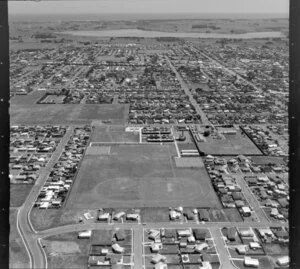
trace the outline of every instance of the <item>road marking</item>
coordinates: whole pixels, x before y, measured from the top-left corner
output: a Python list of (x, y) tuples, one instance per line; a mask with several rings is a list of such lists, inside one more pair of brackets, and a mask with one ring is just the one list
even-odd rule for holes
[(37, 232), (34, 227), (31, 221), (30, 216), (31, 211), (33, 207), (32, 205), (31, 207), (27, 214), (27, 220), (32, 231), (36, 234), (37, 234)]
[(47, 263), (47, 257), (43, 247), (42, 248), (41, 238), (38, 238), (38, 242), (40, 246), (44, 256), (45, 260), (45, 268), (43, 269), (47, 269), (48, 264)]
[(172, 137), (174, 137), (174, 141), (177, 153), (178, 157), (176, 158), (180, 158), (181, 157), (180, 153), (176, 140), (174, 136)]
[(139, 132), (139, 143), (142, 143), (142, 129), (140, 129)]
[(32, 268), (32, 260), (31, 255), (27, 246), (24, 238), (20, 230), (19, 225), (19, 215), (21, 207), (20, 209), (19, 207), (17, 214), (17, 222), (16, 224), (18, 232), (22, 240), (24, 245), (25, 245), (26, 250), (29, 257), (29, 265), (30, 269)]

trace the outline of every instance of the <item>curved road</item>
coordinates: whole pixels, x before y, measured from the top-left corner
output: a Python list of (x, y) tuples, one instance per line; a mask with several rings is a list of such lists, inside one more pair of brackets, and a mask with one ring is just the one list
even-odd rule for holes
[(25, 241), (25, 245), (31, 260), (31, 268), (39, 269), (44, 268), (46, 263), (43, 252), (39, 245), (38, 240), (38, 233), (36, 232), (31, 224), (29, 217), (30, 212), (38, 196), (40, 190), (43, 186), (47, 179), (52, 167), (58, 160), (64, 148), (64, 146), (68, 141), (70, 137), (73, 133), (73, 127), (69, 127), (65, 135), (61, 140), (46, 167), (42, 170), (40, 175), (24, 203), (19, 209), (18, 213), (17, 224), (20, 231), (20, 235), (23, 241)]
[[(85, 230), (100, 229), (115, 228), (132, 229), (133, 233), (133, 240), (134, 244), (133, 248), (135, 253), (135, 269), (141, 269), (142, 261), (143, 257), (140, 257), (142, 252), (140, 250), (143, 245), (143, 229), (148, 228), (173, 228), (177, 229), (186, 228), (208, 228), (212, 232), (222, 265), (221, 269), (235, 269), (231, 262), (226, 248), (223, 241), (220, 229), (224, 227), (249, 227), (260, 228), (272, 226), (284, 227), (288, 227), (288, 223), (271, 223), (265, 218), (260, 218), (261, 222), (212, 222), (204, 223), (190, 222), (176, 223), (168, 222), (143, 224), (137, 223), (88, 223), (76, 224), (61, 226), (50, 229), (40, 231), (36, 231), (31, 224), (29, 217), (30, 212), (38, 195), (40, 190), (46, 181), (53, 165), (57, 162), (66, 144), (73, 133), (73, 128), (70, 127), (60, 142), (46, 167), (42, 170), (40, 175), (23, 205), (19, 209), (17, 219), (17, 226), (21, 237), (25, 244), (30, 260), (30, 269), (47, 269), (47, 261), (46, 256), (41, 246), (41, 239), (54, 235), (65, 233)], [(257, 206), (252, 200), (248, 201), (253, 205), (253, 207)], [(249, 196), (252, 195), (249, 191)]]

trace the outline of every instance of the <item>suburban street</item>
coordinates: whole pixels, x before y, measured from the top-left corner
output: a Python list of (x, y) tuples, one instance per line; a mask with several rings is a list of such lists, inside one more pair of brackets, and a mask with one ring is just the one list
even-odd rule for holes
[(58, 160), (63, 150), (65, 145), (73, 133), (73, 127), (69, 127), (65, 135), (61, 140), (46, 167), (42, 170), (40, 175), (24, 203), (19, 209), (18, 220), (18, 226), (21, 232), (21, 236), (24, 240), (30, 256), (32, 261), (32, 268), (45, 268), (45, 264), (44, 255), (37, 241), (38, 237), (36, 232), (31, 224), (30, 219), (30, 212), (38, 196), (40, 190), (43, 186), (46, 181), (51, 169)]
[(202, 124), (207, 125), (211, 125), (211, 124), (207, 118), (206, 114), (203, 111), (200, 107), (199, 105), (194, 98), (189, 88), (183, 80), (182, 78), (176, 69), (172, 64), (169, 58), (166, 56), (167, 61), (170, 66), (172, 70), (176, 75), (176, 77), (178, 80), (181, 86), (184, 90), (186, 94), (189, 98), (191, 103), (194, 107), (197, 113), (201, 116)]
[[(133, 229), (134, 247), (133, 245), (134, 253), (134, 259), (135, 263), (134, 268), (137, 269), (142, 268), (142, 253), (143, 233), (143, 229), (150, 229), (171, 228), (175, 229), (194, 228), (205, 228), (210, 230), (214, 239), (219, 256), (222, 263), (223, 264), (222, 269), (229, 269), (234, 268), (229, 259), (227, 250), (224, 244), (221, 233), (220, 234), (220, 229), (224, 227), (234, 227), (245, 228), (249, 227), (256, 228), (263, 228), (271, 226), (269, 222), (224, 222), (214, 223), (210, 222), (202, 223), (164, 223), (149, 223), (144, 225), (136, 223), (137, 224), (127, 223), (114, 223), (113, 225), (105, 223), (91, 223), (77, 224), (62, 226), (46, 230), (40, 231), (36, 234), (34, 242), (37, 244), (37, 239), (40, 238), (42, 239), (54, 235), (72, 232), (77, 232), (85, 230), (104, 229), (110, 228), (123, 229)], [(274, 223), (271, 227), (288, 227), (288, 223)], [(33, 268), (39, 268), (38, 266)]]
[[(177, 143), (176, 139), (180, 141), (180, 137), (176, 138), (180, 128), (178, 128), (178, 132), (168, 130), (167, 132), (164, 129), (157, 131), (153, 128), (149, 131), (149, 137), (146, 134), (147, 128), (142, 132), (142, 129), (139, 129), (140, 134), (139, 141), (137, 140), (137, 135), (133, 138), (128, 134), (128, 130), (124, 131), (124, 126), (131, 126), (145, 127), (161, 125), (162, 123), (167, 122), (167, 124), (163, 124), (163, 128), (172, 127), (174, 124), (168, 124), (168, 122), (176, 122), (157, 118), (156, 121), (150, 121), (156, 123), (162, 122), (160, 124), (144, 124), (147, 123), (147, 120), (142, 120), (139, 125), (140, 117), (144, 119), (151, 116), (148, 116), (149, 111), (160, 111), (161, 106), (169, 102), (170, 98), (173, 103), (168, 110), (170, 114), (174, 107), (175, 112), (171, 115), (175, 120), (181, 118), (181, 115), (187, 115), (181, 122), (187, 122), (184, 124), (190, 128), (191, 139), (188, 139), (185, 151), (196, 151), (194, 149), (191, 150), (190, 147), (194, 143), (199, 152), (192, 152), (196, 154), (199, 159), (198, 153), (201, 155), (206, 155), (201, 151), (195, 138), (193, 137), (193, 125), (199, 123), (199, 115), (203, 125), (209, 125), (214, 127), (211, 122), (215, 122), (210, 113), (211, 123), (206, 115), (192, 94), (196, 95), (197, 91), (193, 93), (191, 92), (189, 85), (193, 85), (183, 79), (189, 76), (181, 76), (177, 69), (177, 62), (172, 63), (173, 58), (166, 56), (166, 53), (160, 53), (160, 59), (164, 66), (169, 71), (164, 73), (161, 68), (156, 72), (153, 66), (147, 67), (147, 72), (139, 74), (141, 69), (148, 65), (151, 59), (148, 54), (142, 54), (142, 60), (136, 64), (134, 64), (128, 61), (120, 62), (118, 61), (114, 63), (113, 60), (111, 64), (105, 63), (102, 66), (101, 62), (105, 62), (104, 59), (112, 57), (112, 55), (117, 54), (119, 58), (121, 54), (119, 52), (123, 51), (123, 57), (131, 56), (131, 53), (134, 53), (135, 49), (130, 46), (129, 48), (125, 47), (125, 49), (122, 47), (120, 48), (117, 45), (113, 50), (107, 49), (106, 54), (99, 51), (96, 54), (77, 53), (77, 50), (72, 51), (72, 57), (69, 60), (63, 60), (65, 56), (58, 57), (58, 59), (51, 59), (56, 61), (49, 64), (51, 67), (47, 76), (48, 79), (43, 80), (42, 83), (31, 88), (34, 90), (29, 94), (29, 97), (40, 88), (46, 87), (47, 84), (50, 88), (58, 82), (55, 81), (57, 75), (62, 75), (64, 79), (62, 85), (58, 85), (61, 88), (70, 89), (68, 93), (79, 93), (76, 91), (84, 88), (84, 94), (79, 94), (81, 98), (80, 103), (78, 106), (80, 109), (74, 109), (72, 116), (80, 118), (91, 117), (94, 132), (91, 136), (76, 136), (76, 142), (69, 147), (70, 151), (73, 155), (73, 150), (77, 161), (76, 166), (70, 166), (68, 164), (60, 164), (62, 166), (62, 173), (57, 175), (54, 173), (58, 177), (52, 178), (51, 186), (48, 191), (52, 194), (51, 198), (48, 197), (44, 199), (42, 195), (39, 197), (40, 192), (48, 178), (51, 171), (55, 164), (57, 163), (64, 149), (71, 136), (73, 136), (76, 125), (73, 126), (72, 123), (66, 123), (67, 130), (64, 136), (62, 137), (46, 166), (38, 171), (41, 172), (22, 206), (18, 208), (17, 228), (29, 257), (30, 269), (47, 269), (48, 266), (46, 254), (53, 251), (45, 240), (49, 237), (74, 232), (105, 229), (124, 229), (132, 231), (132, 253), (134, 269), (145, 269), (144, 253), (144, 229), (162, 229), (163, 228), (179, 229), (187, 229), (187, 228), (196, 229), (197, 228), (209, 229), (219, 257), (221, 265), (219, 269), (235, 269), (235, 265), (233, 265), (232, 260), (224, 243), (224, 240), (221, 230), (223, 227), (249, 228), (284, 227), (288, 228), (289, 226), (288, 222), (271, 221), (264, 211), (263, 208), (253, 192), (253, 194), (244, 178), (245, 174), (241, 172), (234, 175), (236, 185), (241, 188), (238, 191), (240, 195), (243, 194), (243, 198), (238, 198), (243, 202), (245, 206), (249, 206), (252, 216), (248, 218), (249, 221), (245, 221), (243, 223), (240, 213), (233, 207), (238, 207), (238, 203), (235, 204), (232, 197), (232, 204), (227, 206), (232, 208), (233, 211), (229, 210), (218, 211), (220, 208), (214, 205), (205, 206), (199, 204), (199, 200), (208, 201), (210, 193), (203, 187), (205, 182), (202, 180), (202, 176), (195, 173), (193, 178), (191, 175), (192, 183), (196, 185), (191, 185), (189, 193), (179, 196), (178, 200), (173, 199), (171, 201), (168, 201), (171, 204), (164, 207), (166, 209), (156, 213), (157, 208), (154, 208), (155, 217), (146, 210), (144, 212), (147, 212), (135, 223), (133, 221), (127, 222), (124, 216), (120, 221), (107, 222), (107, 223), (96, 221), (95, 216), (86, 217), (87, 214), (81, 211), (95, 211), (96, 206), (99, 207), (105, 206), (98, 199), (101, 194), (101, 191), (114, 192), (112, 190), (125, 190), (115, 195), (119, 200), (117, 200), (120, 208), (135, 208), (128, 206), (129, 203), (126, 204), (132, 197), (126, 199), (127, 196), (122, 196), (127, 190), (131, 196), (133, 192), (139, 200), (143, 196), (138, 192), (135, 194), (135, 191), (143, 188), (139, 186), (140, 182), (135, 185), (132, 183), (132, 185), (129, 184), (133, 178), (141, 181), (150, 178), (150, 180), (153, 178), (155, 179), (160, 177), (162, 173), (165, 173), (167, 176), (164, 177), (167, 182), (170, 173), (170, 177), (176, 178), (176, 180), (182, 180), (180, 187), (177, 188), (181, 191), (184, 189), (182, 186), (189, 183), (187, 179), (189, 177), (187, 170), (183, 170), (188, 168), (194, 169), (193, 172), (197, 169), (191, 165), (192, 163), (191, 159), (186, 159), (190, 166), (179, 167), (174, 160), (174, 151), (171, 151), (168, 143), (169, 152), (163, 152), (168, 154), (167, 164), (162, 161), (163, 159), (166, 160), (166, 157), (162, 157), (160, 155), (161, 152), (158, 152), (154, 145), (152, 151), (149, 150), (149, 154), (143, 158), (138, 155), (137, 157), (133, 154), (124, 145), (131, 145), (133, 149), (136, 146), (141, 148), (140, 152), (144, 153), (147, 150), (143, 149), (143, 145), (147, 144), (148, 146), (150, 143), (147, 141), (154, 142), (151, 146), (156, 143), (158, 140), (150, 140), (152, 134), (170, 134), (174, 140), (168, 140), (174, 142), (178, 156), (175, 158), (181, 158), (181, 151), (184, 151), (185, 145)], [(52, 227), (44, 230), (36, 230), (38, 227), (33, 226), (30, 219), (30, 213), (37, 199), (39, 197), (41, 204), (48, 203), (40, 208), (51, 208), (52, 209), (59, 206), (63, 206), (72, 191), (72, 184), (74, 184), (75, 179), (77, 180), (74, 170), (78, 173), (79, 169), (82, 169), (81, 164), (85, 162), (83, 161), (83, 155), (78, 154), (78, 148), (86, 150), (86, 143), (80, 148), (82, 141), (94, 141), (89, 143), (89, 146), (114, 145), (116, 149), (117, 147), (123, 147), (123, 150), (127, 150), (125, 154), (122, 155), (122, 159), (119, 162), (117, 149), (112, 154), (110, 152), (111, 147), (106, 146), (109, 150), (102, 150), (100, 147), (99, 153), (95, 153), (95, 160), (92, 158), (87, 161), (90, 161), (89, 165), (92, 165), (85, 169), (83, 180), (85, 188), (79, 188), (79, 192), (77, 192), (78, 200), (84, 200), (86, 204), (77, 206), (66, 212), (69, 214), (66, 218), (74, 224), (60, 225), (67, 222), (66, 219), (62, 220), (62, 218), (55, 223), (52, 219), (47, 227)], [(120, 126), (111, 132), (114, 132), (114, 135), (110, 133), (110, 128), (106, 135), (110, 138), (95, 139), (97, 135), (102, 135), (102, 130), (94, 127), (102, 124), (104, 127), (107, 122), (112, 122), (106, 119), (101, 120), (102, 112), (96, 108), (95, 111), (89, 110), (86, 100), (96, 100), (98, 95), (93, 95), (95, 92), (105, 96), (111, 96), (113, 98), (113, 104), (115, 107), (121, 106), (126, 102), (126, 105), (129, 115), (116, 115), (115, 117), (122, 121), (122, 128), (119, 129)], [(187, 202), (184, 200), (193, 196), (194, 186), (201, 185), (197, 194), (201, 198), (195, 202), (197, 207), (194, 205), (193, 208), (208, 208), (211, 207), (211, 210), (209, 214), (212, 214), (214, 217), (210, 217), (212, 219), (219, 220), (228, 220), (229, 219), (235, 220), (233, 222), (201, 222), (201, 218), (204, 219), (199, 212), (200, 217), (192, 216), (192, 221), (188, 221), (185, 219), (184, 214), (179, 214), (181, 218), (177, 221), (166, 220), (169, 213), (167, 208), (168, 206), (175, 206), (174, 201), (184, 206), (189, 210), (193, 207), (188, 208)], [(210, 60), (211, 63), (214, 63), (211, 66), (216, 66), (215, 71), (220, 68), (224, 69), (226, 72), (236, 76), (240, 80), (252, 86), (256, 91), (255, 92), (263, 95), (262, 89), (252, 83), (226, 66), (226, 63), (223, 63), (215, 59), (202, 50), (195, 48), (197, 50), (200, 59), (203, 56)], [(236, 137), (233, 136), (232, 140), (229, 141), (228, 144), (224, 141), (211, 140), (215, 142), (217, 146), (220, 145), (220, 153), (210, 153), (216, 156), (227, 156), (226, 154), (222, 154), (221, 150), (223, 146), (227, 153), (227, 148), (237, 146), (237, 148), (244, 146), (244, 140), (241, 140), (237, 134)], [(221, 94), (231, 94), (232, 98), (239, 91), (236, 86), (233, 86), (232, 89), (229, 87), (222, 91), (221, 94), (215, 94), (213, 97), (219, 96), (215, 100), (209, 100), (212, 105), (218, 107), (221, 112), (226, 104), (223, 104), (223, 98)], [(156, 87), (157, 93), (151, 98), (148, 95), (148, 90), (145, 90), (145, 92), (139, 93), (139, 89), (148, 89), (148, 86), (151, 85), (151, 89)], [(149, 200), (143, 201), (143, 206), (145, 202), (146, 206), (151, 206), (149, 201), (152, 201), (150, 198), (156, 197), (156, 196), (151, 197), (154, 191), (149, 187), (149, 194), (148, 189), (142, 192), (147, 192), (147, 198)], [(264, 111), (267, 109), (263, 108), (263, 104), (252, 104), (264, 112), (253, 112), (253, 115), (263, 113), (267, 117), (269, 114), (274, 112)], [(228, 196), (232, 194), (233, 191), (228, 187), (227, 190), (225, 184), (227, 184), (224, 179), (224, 184), (222, 183), (218, 184), (221, 185), (223, 191)], [(107, 157), (107, 160), (111, 161), (107, 169), (102, 167), (102, 163), (97, 163), (99, 159), (104, 160)], [(229, 128), (232, 134), (233, 125), (229, 124), (219, 125), (215, 129), (217, 130), (222, 125), (222, 128)], [(112, 206), (113, 199), (107, 199), (111, 209), (113, 208), (114, 214), (120, 209)], [(93, 85), (95, 80), (98, 80), (101, 74), (101, 80), (104, 73), (108, 73), (107, 77), (105, 77), (105, 81), (98, 81), (99, 83)], [(148, 214), (156, 219), (152, 222), (142, 221), (147, 219), (148, 215), (145, 217), (145, 214)], [(207, 175), (209, 184), (215, 184), (212, 174)], [(215, 188), (219, 201), (223, 202), (221, 192), (218, 192), (215, 185), (212, 186)], [(22, 141), (17, 141), (16, 145), (20, 142), (22, 144), (26, 140), (22, 138), (23, 131), (20, 131), (20, 136), (17, 138)], [(165, 188), (168, 192), (172, 192), (172, 196), (174, 191), (174, 197), (177, 197), (175, 192), (175, 187)], [(196, 54), (185, 55), (187, 60), (184, 63), (188, 63)], [(65, 77), (62, 72), (70, 69), (71, 73), (70, 77)], [(113, 182), (109, 188), (104, 184), (99, 187), (100, 184), (111, 180)], [(145, 176), (143, 173), (146, 169), (151, 169), (151, 178), (148, 176), (150, 173)], [(160, 200), (153, 200), (157, 207), (162, 206)], [(92, 190), (94, 193), (86, 192), (81, 198), (79, 197), (87, 188), (88, 191)], [(149, 161), (151, 156), (154, 156), (153, 168)], [(162, 186), (160, 196), (164, 196), (166, 192)], [(203, 169), (206, 168), (206, 172), (208, 172), (207, 167), (204, 167), (202, 160), (198, 159), (196, 161), (200, 161)], [(167, 95), (160, 93), (165, 90), (165, 87), (168, 87)], [(95, 62), (93, 64), (89, 63), (91, 57), (95, 58)], [(63, 66), (59, 71), (55, 69), (55, 65)], [(58, 216), (66, 208), (61, 207), (58, 212)], [(181, 173), (176, 174), (177, 168), (183, 168)], [(238, 119), (243, 116), (242, 109), (240, 114), (236, 114)], [(165, 144), (157, 143), (157, 145), (161, 145), (161, 150), (164, 150)], [(123, 85), (126, 79), (133, 84)], [(110, 106), (110, 104), (99, 104), (99, 107)], [(91, 53), (97, 50), (97, 46), (91, 48)], [(66, 159), (72, 160), (72, 155), (66, 155)], [(185, 155), (182, 153), (182, 156), (196, 156), (191, 153)], [(247, 123), (247, 126), (256, 125), (253, 122)], [(285, 194), (288, 198), (286, 202), (288, 204), (289, 197), (288, 197), (288, 189)], [(87, 204), (85, 201), (87, 197), (92, 199), (86, 201), (92, 202)], [(107, 118), (110, 119), (112, 113), (108, 112)], [(265, 156), (262, 155), (257, 157), (275, 157), (271, 155)], [(91, 82), (88, 82), (88, 76), (92, 76)], [(76, 192), (73, 192), (72, 195), (75, 193), (75, 203), (77, 203)], [(139, 161), (138, 164), (132, 162), (132, 159)], [(218, 76), (214, 77), (212, 74), (212, 80), (218, 79)], [(112, 172), (113, 168), (118, 167), (118, 170)], [(153, 51), (160, 51), (160, 49), (155, 49), (155, 43)], [(48, 146), (49, 140), (46, 140), (45, 146)], [(230, 156), (239, 155), (234, 153), (227, 155)], [(125, 168), (127, 163), (130, 171), (126, 171), (127, 167)], [(89, 173), (94, 167), (94, 174)], [(216, 174), (221, 179), (221, 172)], [(74, 120), (69, 120), (69, 117), (66, 117), (66, 122)], [(172, 97), (173, 92), (177, 97), (175, 98)], [(138, 105), (142, 101), (143, 105), (141, 107)], [(38, 135), (33, 139), (33, 145)], [(50, 206), (48, 207), (49, 203), (44, 201), (51, 201)], [(96, 206), (93, 207), (91, 204), (95, 202)], [(224, 208), (227, 207), (225, 202), (223, 204)], [(166, 221), (157, 222), (157, 219)], [(199, 63), (196, 63), (196, 68), (198, 68)], [(247, 101), (253, 98), (251, 95)], [(74, 104), (65, 107), (73, 107)], [(34, 72), (32, 71), (27, 74), (29, 75)], [(129, 116), (134, 118), (128, 120)], [(194, 107), (195, 110), (191, 110), (191, 107)], [(248, 154), (238, 153), (247, 156)], [(68, 168), (64, 171), (65, 165)], [(166, 214), (162, 217), (159, 214)], [(188, 44), (194, 46), (188, 42), (184, 44)], [(44, 119), (39, 119), (43, 123)], [(72, 179), (70, 180), (70, 174), (72, 175)], [(230, 186), (233, 182), (230, 182), (228, 184)], [(47, 210), (47, 209), (37, 209), (37, 210)], [(167, 82), (176, 83), (175, 85)], [(218, 86), (215, 87), (216, 93)], [(279, 111), (275, 113), (280, 115)], [(195, 123), (192, 123), (191, 117)], [(225, 135), (222, 135), (225, 141)], [(107, 155), (107, 156), (98, 156), (98, 155)], [(223, 166), (221, 171), (224, 172)], [(191, 73), (193, 69), (189, 69)], [(243, 122), (247, 122), (247, 118)], [(279, 135), (275, 137), (279, 139)], [(96, 141), (104, 141), (104, 142), (96, 142)], [(169, 171), (166, 167), (170, 167)], [(67, 196), (59, 196), (63, 194)], [(231, 93), (230, 90), (235, 90)], [(155, 108), (152, 103), (155, 103)], [(126, 155), (128, 160), (123, 155)], [(137, 171), (134, 171), (137, 166)], [(211, 133), (207, 131), (208, 135)], [(161, 139), (160, 141), (167, 141)], [(160, 168), (162, 165), (164, 169)], [(253, 175), (260, 176), (253, 173)], [(118, 177), (114, 178), (116, 174)], [(73, 65), (66, 67), (67, 65)], [(134, 66), (134, 72), (132, 70)], [(161, 99), (161, 96), (165, 96)], [(180, 103), (183, 101), (183, 105)], [(228, 101), (228, 107), (230, 102)], [(53, 115), (59, 115), (59, 113)], [(18, 118), (18, 114), (15, 117)], [(73, 169), (73, 170), (67, 170), (67, 169)], [(92, 196), (95, 195), (95, 199)], [(287, 210), (287, 206), (284, 207)], [(196, 210), (195, 214), (198, 214)], [(58, 108), (62, 105), (57, 106)], [(152, 116), (155, 117), (154, 113)], [(245, 215), (243, 218), (246, 219)], [(117, 161), (114, 163), (112, 161)], [(130, 75), (133, 72), (133, 75)], [(111, 125), (108, 125), (111, 128)]]
[(256, 90), (260, 92), (262, 92), (262, 90), (254, 84), (244, 78), (238, 74), (234, 71), (225, 66), (224, 63), (221, 62), (211, 57), (201, 50), (199, 50), (200, 54), (201, 54), (207, 58), (211, 61), (221, 66), (225, 70), (229, 73), (236, 76), (239, 80), (241, 80), (250, 85)]
[(44, 251), (41, 247), (39, 241), (47, 237), (59, 234), (88, 230), (113, 228), (128, 229), (132, 229), (133, 235), (134, 268), (139, 269), (143, 267), (143, 229), (158, 228), (156, 229), (165, 228), (183, 229), (186, 228), (205, 228), (210, 229), (222, 264), (221, 269), (234, 269), (223, 241), (220, 229), (224, 227), (241, 227), (263, 228), (271, 226), (276, 227), (288, 227), (288, 223), (271, 223), (268, 219), (254, 196), (241, 176), (237, 177), (237, 182), (242, 188), (245, 196), (249, 203), (256, 213), (260, 221), (258, 222), (202, 222), (198, 223), (194, 222), (180, 222), (140, 223), (95, 223), (88, 222), (61, 226), (37, 232), (31, 224), (29, 216), (31, 210), (40, 190), (46, 181), (51, 169), (58, 160), (63, 150), (64, 146), (68, 141), (70, 137), (73, 133), (74, 127), (69, 127), (65, 135), (60, 142), (48, 164), (42, 171), (31, 192), (28, 196), (22, 207), (19, 208), (18, 223), (20, 234), (25, 243), (28, 254), (30, 258), (30, 267), (36, 269), (47, 268), (47, 263)]

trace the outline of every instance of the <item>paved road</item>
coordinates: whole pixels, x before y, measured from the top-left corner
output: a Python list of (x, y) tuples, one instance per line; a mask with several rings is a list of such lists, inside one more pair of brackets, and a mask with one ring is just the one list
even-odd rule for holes
[(206, 115), (200, 107), (199, 105), (194, 98), (188, 86), (183, 80), (181, 76), (171, 62), (167, 56), (165, 56), (166, 59), (173, 72), (175, 73), (178, 80), (181, 86), (184, 90), (187, 96), (188, 96), (191, 103), (194, 107), (197, 113), (201, 116), (202, 124), (207, 125), (211, 125)]
[(220, 228), (216, 227), (211, 227), (210, 230), (215, 243), (215, 246), (219, 255), (219, 260), (220, 258), (221, 265), (220, 269), (236, 269), (231, 262), (228, 254), (227, 249), (224, 244)]
[(261, 208), (260, 204), (257, 199), (251, 191), (248, 186), (245, 180), (244, 179), (244, 175), (235, 175), (235, 178), (237, 183), (242, 189), (242, 191), (245, 197), (249, 203), (250, 205), (257, 215), (260, 221), (264, 223), (268, 223), (269, 221), (269, 220), (266, 215), (266, 214), (262, 208)]
[(274, 227), (288, 227), (288, 223), (280, 223), (260, 222), (211, 222), (201, 223), (197, 224), (197, 223), (186, 222), (182, 223), (174, 222), (162, 222), (160, 223), (148, 223), (144, 225), (136, 223), (114, 223), (113, 225), (105, 223), (92, 223), (74, 224), (62, 226), (57, 227), (41, 231), (38, 232), (38, 235), (43, 238), (61, 233), (73, 232), (78, 231), (94, 229), (104, 229), (108, 227), (118, 228), (123, 229), (140, 229), (141, 227), (149, 229), (152, 228), (172, 228), (176, 229), (185, 228), (210, 228), (215, 227), (213, 228), (234, 227), (244, 227), (263, 228), (271, 226)]
[(249, 81), (244, 78), (234, 71), (225, 66), (226, 65), (222, 62), (211, 57), (206, 53), (203, 51), (198, 49), (198, 50), (202, 56), (204, 56), (213, 62), (222, 66), (222, 68), (228, 72), (229, 73), (236, 76), (239, 80), (241, 80), (250, 85), (256, 90), (262, 93), (262, 92), (261, 88), (257, 87), (256, 85)]
[(144, 225), (136, 223), (137, 224), (127, 223), (116, 223), (112, 225), (105, 223), (89, 223), (77, 224), (62, 226), (46, 230), (40, 231), (35, 234), (28, 227), (25, 233), (25, 238), (31, 251), (34, 262), (33, 268), (44, 268), (44, 256), (38, 244), (38, 239), (54, 235), (85, 230), (102, 229), (112, 228), (129, 229), (133, 229), (134, 241), (134, 246), (133, 244), (134, 253), (135, 269), (142, 268), (142, 257), (143, 229), (156, 228), (163, 228), (163, 227), (176, 229), (191, 228), (207, 228), (211, 230), (214, 238), (218, 253), (219, 253), (221, 261), (224, 264), (222, 269), (231, 269), (231, 265), (226, 248), (224, 244), (219, 230), (224, 227), (245, 227), (262, 228), (271, 226), (282, 227), (288, 227), (288, 223), (277, 223), (271, 224), (268, 222), (224, 222), (214, 223), (210, 222), (197, 224), (198, 223), (168, 223), (164, 222), (162, 223), (149, 224)]
[(142, 248), (143, 240), (143, 230), (141, 226), (140, 228), (133, 229), (133, 242), (134, 264), (134, 269), (139, 269), (143, 268), (143, 246)]
[(23, 238), (32, 258), (32, 267), (38, 269), (45, 268), (45, 263), (43, 253), (37, 242), (38, 237), (36, 232), (32, 226), (30, 222), (29, 215), (32, 208), (38, 196), (40, 190), (43, 186), (47, 179), (51, 169), (58, 160), (63, 150), (65, 145), (73, 133), (73, 128), (69, 127), (65, 135), (61, 140), (47, 165), (42, 171), (36, 182), (23, 205), (19, 208), (18, 226), (20, 230), (22, 239)]
[(288, 227), (287, 223), (282, 224), (278, 223), (271, 224), (268, 222), (222, 222), (216, 223), (208, 222), (203, 224), (191, 223), (167, 223), (159, 223), (151, 224), (149, 223), (145, 225), (140, 224), (124, 223), (116, 223), (112, 225), (108, 225), (107, 223), (92, 223), (76, 224), (58, 227), (42, 231), (39, 232), (39, 237), (44, 238), (50, 236), (64, 233), (80, 231), (84, 230), (103, 229), (107, 229), (107, 227), (112, 227), (122, 229), (133, 229), (133, 238), (134, 246), (133, 244), (134, 256), (134, 268), (137, 269), (143, 268), (143, 248), (142, 250), (143, 242), (143, 229), (160, 228), (172, 228), (176, 229), (193, 228), (205, 228), (210, 229), (219, 255), (220, 260), (222, 263), (221, 269), (234, 269), (229, 257), (226, 246), (224, 244), (220, 230), (221, 228), (226, 227), (237, 227), (241, 228), (244, 227), (263, 228), (271, 226), (278, 227)]
[(104, 229), (111, 228), (132, 229), (133, 233), (133, 246), (135, 261), (135, 269), (143, 268), (143, 252), (142, 248), (143, 242), (143, 229), (156, 228), (162, 228), (164, 227), (177, 229), (184, 228), (207, 228), (211, 230), (222, 265), (223, 263), (222, 269), (233, 269), (232, 265), (228, 256), (227, 250), (223, 242), (222, 237), (220, 232), (220, 228), (225, 227), (245, 227), (262, 228), (270, 226), (284, 227), (288, 227), (288, 223), (270, 223), (263, 213), (256, 199), (247, 187), (246, 184), (242, 178), (237, 179), (238, 183), (244, 190), (245, 196), (258, 214), (260, 218), (260, 222), (222, 222), (190, 223), (186, 222), (180, 223), (176, 222), (174, 223), (164, 222), (152, 224), (150, 223), (144, 225), (138, 223), (134, 224), (130, 223), (116, 223), (112, 224), (102, 223), (88, 223), (68, 225), (40, 231), (35, 231), (28, 220), (29, 213), (38, 195), (39, 191), (43, 186), (54, 164), (58, 161), (59, 157), (63, 150), (64, 146), (68, 141), (73, 132), (73, 127), (69, 127), (65, 135), (59, 144), (51, 159), (45, 168), (44, 168), (22, 207), (19, 210), (18, 225), (21, 235), (25, 242), (26, 246), (29, 250), (30, 258), (32, 261), (32, 268), (37, 269), (46, 268), (44, 253), (39, 244), (39, 240), (48, 236), (71, 232), (94, 229)]

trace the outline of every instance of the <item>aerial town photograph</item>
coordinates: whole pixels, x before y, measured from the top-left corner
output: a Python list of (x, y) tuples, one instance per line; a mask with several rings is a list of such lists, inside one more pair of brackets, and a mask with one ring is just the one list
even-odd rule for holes
[(138, 0), (105, 0), (53, 1), (9, 1), (10, 91), (10, 150), (9, 154), (10, 210), (9, 267), (15, 269), (244, 269), (250, 268), (269, 269), (288, 269), (290, 264), (289, 247), (289, 154), (288, 108), (289, 88), (289, 0)]

